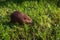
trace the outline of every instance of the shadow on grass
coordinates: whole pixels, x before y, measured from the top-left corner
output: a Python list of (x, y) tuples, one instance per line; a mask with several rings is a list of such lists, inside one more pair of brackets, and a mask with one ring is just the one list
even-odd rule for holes
[(4, 26), (8, 26), (8, 27), (12, 28), (13, 24), (8, 22), (2, 22), (1, 24)]
[(39, 0), (7, 0), (5, 1), (0, 1), (0, 7), (7, 6), (7, 4), (12, 2), (13, 3), (17, 4), (18, 5), (25, 1), (38, 1), (39, 3)]
[(60, 0), (58, 0), (57, 3), (57, 7), (59, 7), (60, 9)]

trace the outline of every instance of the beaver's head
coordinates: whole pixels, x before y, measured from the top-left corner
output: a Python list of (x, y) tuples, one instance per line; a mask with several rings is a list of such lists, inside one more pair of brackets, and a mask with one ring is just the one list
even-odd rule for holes
[(32, 19), (28, 16), (27, 15), (23, 15), (23, 21), (26, 23), (32, 23)]

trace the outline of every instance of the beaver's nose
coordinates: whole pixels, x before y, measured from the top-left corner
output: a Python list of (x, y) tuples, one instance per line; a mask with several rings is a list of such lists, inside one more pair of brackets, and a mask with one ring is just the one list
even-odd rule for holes
[(29, 23), (32, 24), (33, 22), (31, 19)]

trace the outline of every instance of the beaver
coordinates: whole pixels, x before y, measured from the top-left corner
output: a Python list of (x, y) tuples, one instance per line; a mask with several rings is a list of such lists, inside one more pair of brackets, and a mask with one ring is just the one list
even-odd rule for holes
[(14, 11), (10, 16), (11, 20), (10, 22), (16, 23), (17, 22), (20, 24), (24, 24), (24, 23), (28, 24), (32, 23), (32, 19), (27, 15), (23, 13), (18, 11)]

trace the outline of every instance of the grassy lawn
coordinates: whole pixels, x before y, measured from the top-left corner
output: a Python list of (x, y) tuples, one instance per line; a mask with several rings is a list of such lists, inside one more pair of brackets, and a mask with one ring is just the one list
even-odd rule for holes
[[(12, 0), (14, 1), (6, 1), (0, 2), (0, 40), (18, 40), (22, 39), (25, 40), (23, 39), (30, 40), (60, 40), (60, 8), (58, 7), (57, 6), (56, 1), (42, 1), (44, 0), (36, 1), (18, 1)], [(33, 24), (31, 25), (23, 24), (25, 25), (20, 25), (17, 23), (13, 24), (9, 23), (10, 19), (11, 12), (12, 13), (17, 10), (20, 11), (28, 15), (32, 18), (33, 22)]]

